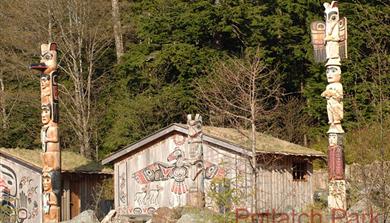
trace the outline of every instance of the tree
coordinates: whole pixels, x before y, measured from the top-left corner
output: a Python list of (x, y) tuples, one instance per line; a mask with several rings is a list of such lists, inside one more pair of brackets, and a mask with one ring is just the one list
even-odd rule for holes
[[(387, 31), (389, 29), (388, 6), (384, 3), (374, 7), (358, 3), (351, 8), (354, 13), (355, 17), (361, 21), (356, 27), (358, 32), (363, 32), (366, 38), (359, 41), (359, 47), (353, 52), (355, 56), (364, 67), (355, 64), (351, 64), (352, 70), (359, 73), (354, 75), (352, 103), (352, 111), (358, 121), (357, 130), (351, 134), (348, 147), (349, 160), (357, 162), (361, 164), (354, 168), (354, 178), (351, 178), (351, 184), (356, 200), (366, 199), (372, 205), (376, 206), (383, 215), (383, 221), (386, 222), (390, 213), (390, 189), (388, 185), (390, 178), (389, 172), (390, 168), (389, 161), (390, 157), (389, 150), (390, 146), (388, 141), (390, 124), (390, 68), (389, 64), (390, 58), (388, 53), (389, 45), (389, 35)], [(366, 109), (371, 109), (368, 115)], [(363, 98), (361, 94), (365, 94)]]
[(87, 158), (92, 158), (94, 153), (92, 146), (93, 129), (97, 120), (94, 102), (94, 98), (98, 92), (98, 87), (99, 81), (110, 67), (106, 68), (98, 65), (111, 43), (111, 35), (110, 20), (107, 20), (109, 13), (109, 6), (106, 1), (62, 0), (51, 1), (53, 32), (53, 38), (57, 40), (59, 46), (62, 54), (60, 66), (67, 78), (64, 78), (60, 89), (62, 94), (62, 110), (68, 123), (77, 136), (80, 153)]
[(119, 4), (118, 0), (111, 0), (112, 6), (113, 25), (115, 42), (117, 59), (119, 61), (121, 57), (122, 57), (124, 53), (123, 40), (122, 36), (121, 19), (120, 15)]
[(214, 68), (208, 78), (198, 85), (201, 97), (212, 114), (211, 116), (222, 117), (223, 122), (228, 123), (229, 127), (234, 127), (245, 137), (250, 141), (251, 151), (251, 158), (249, 162), (252, 168), (252, 210), (257, 214), (257, 192), (256, 188), (257, 184), (258, 162), (258, 158), (256, 146), (256, 138), (257, 132), (265, 129), (270, 124), (268, 121), (270, 116), (274, 110), (278, 106), (282, 91), (279, 77), (275, 69), (271, 69), (266, 65), (261, 57), (259, 49), (254, 55), (248, 56), (244, 59), (232, 58), (216, 63)]
[[(35, 77), (25, 68), (34, 60), (38, 60), (39, 44), (51, 40), (57, 42), (59, 49), (60, 95), (62, 132), (66, 132), (62, 138), (62, 145), (66, 144), (70, 147), (77, 147), (83, 155), (89, 157), (93, 157), (92, 136), (95, 132), (99, 113), (96, 108), (97, 100), (99, 92), (104, 85), (105, 75), (112, 67), (114, 63), (108, 59), (112, 48), (111, 22), (110, 9), (110, 4), (105, 1), (57, 0), (44, 2), (40, 0), (17, 0), (2, 4), (0, 11), (5, 20), (1, 20), (4, 24), (5, 29), (2, 47), (5, 49), (8, 66), (19, 67), (21, 72), (29, 74), (31, 80), (27, 83), (25, 74), (17, 83), (27, 87), (20, 88), (20, 92), (12, 92), (25, 95), (30, 91), (36, 92), (36, 99), (29, 101), (38, 102), (32, 106), (39, 108), (39, 77)], [(37, 117), (36, 122), (39, 123), (39, 111), (30, 117)], [(27, 112), (23, 109), (17, 108), (17, 112)], [(39, 126), (34, 136), (39, 136)], [(7, 71), (7, 76), (15, 76), (9, 74), (13, 71)], [(38, 139), (35, 144), (40, 144)], [(12, 83), (7, 80), (7, 84)]]
[[(0, 35), (0, 108), (1, 112), (0, 119), (1, 123), (0, 136), (0, 145), (6, 147), (15, 147), (32, 148), (39, 145), (39, 141), (37, 136), (39, 136), (40, 120), (39, 109), (39, 77), (34, 75), (28, 70), (28, 66), (39, 51), (39, 41), (43, 34), (38, 31), (40, 27), (33, 25), (37, 21), (42, 22), (46, 21), (44, 16), (32, 12), (28, 14), (24, 13), (30, 8), (38, 8), (39, 1), (29, 1), (27, 5), (24, 0), (16, 0), (11, 2), (5, 2), (0, 5), (0, 24), (2, 28)], [(36, 30), (36, 35), (32, 34)]]

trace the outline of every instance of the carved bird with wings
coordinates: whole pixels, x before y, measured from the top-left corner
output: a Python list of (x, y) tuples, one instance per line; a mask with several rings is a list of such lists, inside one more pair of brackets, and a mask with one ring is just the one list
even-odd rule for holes
[(323, 62), (329, 59), (338, 57), (342, 59), (347, 58), (347, 20), (344, 16), (341, 20), (339, 17), (339, 12), (338, 8), (337, 1), (333, 1), (330, 3), (324, 3), (325, 11), (325, 22), (321, 21), (315, 21), (311, 23), (311, 42), (314, 48), (314, 57), (316, 62)]
[(142, 169), (137, 171), (133, 174), (133, 178), (140, 184), (148, 184), (152, 182), (161, 181), (166, 181), (172, 179), (174, 180), (171, 189), (172, 192), (178, 195), (186, 193), (188, 189), (184, 179), (189, 178), (189, 168), (197, 168), (197, 173), (192, 180), (195, 180), (203, 170), (204, 172), (205, 179), (211, 179), (215, 177), (222, 177), (224, 174), (224, 170), (217, 165), (207, 161), (197, 161), (197, 163), (202, 162), (203, 164), (201, 168), (194, 163), (190, 163), (185, 157), (185, 155), (183, 151), (177, 148), (173, 152), (168, 155), (167, 160), (169, 163), (157, 162), (153, 163)]

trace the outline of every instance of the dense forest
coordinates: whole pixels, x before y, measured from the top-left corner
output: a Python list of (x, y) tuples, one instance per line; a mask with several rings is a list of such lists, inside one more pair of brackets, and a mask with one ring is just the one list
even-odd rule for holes
[[(39, 45), (48, 41), (57, 42), (59, 49), (61, 120), (60, 127), (62, 148), (77, 151), (90, 158), (99, 159), (112, 152), (174, 122), (184, 122), (187, 113), (201, 113), (205, 120), (205, 124), (229, 127), (229, 122), (211, 109), (200, 90), (210, 88), (211, 77), (220, 67), (222, 62), (227, 64), (255, 56), (261, 58), (262, 62), (271, 72), (274, 80), (278, 80), (278, 105), (270, 112), (264, 114), (256, 124), (259, 131), (296, 143), (326, 151), (326, 133), (327, 129), (326, 100), (319, 96), (327, 84), (324, 64), (314, 63), (310, 35), (310, 23), (323, 17), (323, 1), (313, 0), (262, 0), (258, 1), (240, 0), (134, 0), (130, 1), (82, 0), (14, 0), (0, 3), (0, 124), (0, 147), (39, 149), (40, 116), (39, 85), (39, 76), (28, 69), (28, 65), (39, 60)], [(348, 18), (348, 59), (343, 62), (342, 81), (344, 88), (344, 102), (347, 161), (352, 162), (374, 160), (378, 154), (389, 157), (390, 95), (390, 57), (388, 53), (390, 34), (390, 7), (385, 1), (363, 0), (350, 0), (339, 3), (340, 15)], [(271, 104), (276, 102), (264, 101)]]

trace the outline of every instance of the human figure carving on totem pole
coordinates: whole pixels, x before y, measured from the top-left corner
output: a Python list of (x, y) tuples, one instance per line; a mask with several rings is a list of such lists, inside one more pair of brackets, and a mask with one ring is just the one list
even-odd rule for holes
[(43, 172), (42, 178), (43, 182), (42, 181), (43, 189), (43, 205), (44, 221), (45, 223), (50, 222), (58, 222), (59, 215), (58, 198), (55, 192), (54, 191), (53, 182), (59, 179), (55, 179), (54, 175), (55, 176), (54, 172)]
[(327, 104), (328, 122), (331, 126), (329, 132), (336, 133), (342, 133), (344, 132), (341, 126), (341, 121), (343, 118), (343, 101), (342, 103), (343, 95), (343, 88), (340, 82), (341, 76), (341, 70), (339, 66), (332, 66), (327, 67), (326, 75), (327, 75), (328, 84), (325, 91), (320, 96), (327, 98)]
[(42, 150), (41, 157), (43, 165), (43, 170), (46, 171), (56, 170), (60, 168), (60, 162), (59, 164), (60, 156), (60, 152), (58, 134), (58, 128), (57, 124), (52, 121), (51, 117), (50, 106), (46, 105), (42, 105), (42, 122), (44, 125), (41, 130), (41, 134)]
[(41, 88), (41, 104), (46, 105), (50, 103), (51, 89), (50, 84), (50, 75), (47, 75), (42, 73), (41, 76), (40, 84)]

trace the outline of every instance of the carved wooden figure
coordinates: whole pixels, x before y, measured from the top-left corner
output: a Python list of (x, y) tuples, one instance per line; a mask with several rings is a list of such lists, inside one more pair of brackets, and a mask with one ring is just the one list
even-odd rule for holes
[(58, 131), (59, 112), (58, 111), (58, 85), (57, 81), (58, 75), (56, 71), (57, 67), (57, 46), (55, 43), (41, 44), (41, 60), (39, 64), (32, 64), (29, 68), (41, 71), (40, 85), (41, 91), (41, 104), (42, 112), (41, 117), (42, 121), (41, 136), (42, 149), (41, 158), (43, 166), (42, 184), (43, 192), (43, 210), (44, 222), (59, 222), (59, 212), (60, 208), (59, 197), (61, 190), (61, 181), (60, 176), (61, 160)]
[(44, 172), (42, 176), (43, 194), (43, 204), (44, 222), (58, 222), (59, 218), (59, 213), (58, 200), (57, 196), (54, 192), (53, 187), (53, 176), (52, 172)]
[(343, 133), (341, 126), (341, 121), (343, 118), (343, 101), (342, 103), (343, 95), (343, 88), (340, 82), (341, 76), (341, 70), (339, 66), (328, 66), (326, 74), (327, 76), (328, 84), (325, 91), (320, 96), (327, 98), (327, 106), (328, 120), (332, 130), (335, 133)]
[(189, 202), (191, 206), (200, 207), (204, 207), (204, 188), (205, 168), (205, 164), (203, 159), (202, 138), (203, 134), (202, 133), (202, 118), (198, 113), (193, 120), (191, 114), (187, 115), (188, 137), (188, 142), (190, 154), (189, 159), (191, 165), (190, 178), (194, 180), (191, 186), (190, 185)]
[(333, 58), (339, 60), (347, 57), (347, 19), (344, 17), (340, 19), (337, 1), (333, 1), (330, 3), (324, 3), (325, 11), (325, 22), (321, 21), (315, 21), (311, 23), (311, 30), (312, 44), (314, 48), (314, 57), (315, 61), (320, 62), (325, 62), (325, 61)]
[[(341, 58), (347, 58), (347, 18), (340, 19), (337, 1), (333, 1), (330, 3), (324, 3), (325, 13), (325, 22), (317, 21), (311, 23), (311, 32), (312, 42), (314, 49), (314, 59), (318, 62), (326, 62), (326, 73), (328, 84), (324, 92), (320, 95), (326, 98), (327, 104), (328, 121), (330, 125), (328, 132), (329, 136), (328, 157), (329, 190), (328, 203), (329, 209), (346, 209), (346, 193), (344, 169), (344, 160), (342, 136), (344, 132), (341, 125), (341, 122), (344, 116), (343, 105), (343, 87), (340, 82), (341, 76)], [(340, 187), (335, 187), (338, 185), (343, 185)]]

